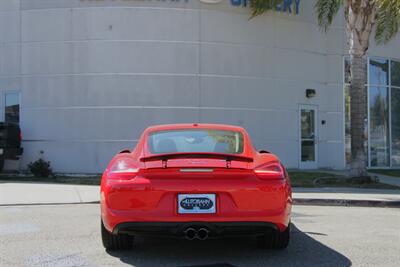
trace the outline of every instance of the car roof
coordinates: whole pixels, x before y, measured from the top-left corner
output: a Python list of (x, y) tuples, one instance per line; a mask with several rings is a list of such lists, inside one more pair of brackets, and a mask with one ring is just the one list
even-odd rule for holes
[(162, 131), (169, 130), (191, 129), (208, 129), (225, 130), (236, 131), (244, 133), (247, 132), (241, 127), (232, 125), (222, 124), (207, 124), (197, 123), (193, 123), (191, 124), (172, 124), (156, 125), (148, 127), (145, 131), (146, 132)]

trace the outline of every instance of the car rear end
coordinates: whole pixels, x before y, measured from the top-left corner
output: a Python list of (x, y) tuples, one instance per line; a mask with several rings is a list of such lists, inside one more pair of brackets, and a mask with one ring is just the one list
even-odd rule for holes
[[(274, 231), (281, 232), (288, 228), (292, 203), (289, 179), (283, 167), (273, 155), (260, 155), (265, 158), (270, 156), (271, 162), (266, 165), (254, 166), (261, 163), (255, 157), (251, 146), (246, 146), (247, 133), (241, 133), (243, 145), (232, 144), (240, 154), (230, 151), (174, 151), (144, 151), (137, 162), (133, 154), (123, 154), (116, 157), (103, 175), (101, 198), (102, 216), (104, 227), (115, 235), (120, 234), (163, 234), (192, 239), (203, 239), (222, 236), (260, 234)], [(149, 142), (145, 139), (143, 145)]]
[[(223, 169), (213, 169), (209, 172), (198, 172), (202, 169), (190, 170), (183, 168), (172, 168), (167, 170), (141, 170), (134, 179), (125, 181), (109, 179), (104, 185), (104, 195), (108, 196), (105, 202), (103, 212), (107, 214), (105, 224), (109, 230), (119, 231), (121, 223), (136, 222), (176, 222), (189, 223), (193, 221), (214, 222), (268, 222), (283, 230), (288, 224), (288, 218), (291, 200), (287, 182), (281, 179), (262, 180), (249, 170)], [(186, 208), (187, 210), (181, 207), (181, 198), (186, 195), (188, 197), (205, 197), (213, 201), (213, 208), (203, 210)]]

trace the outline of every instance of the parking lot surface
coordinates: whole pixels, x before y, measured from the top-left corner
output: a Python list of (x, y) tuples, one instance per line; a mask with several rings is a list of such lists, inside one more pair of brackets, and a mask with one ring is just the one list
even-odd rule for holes
[(293, 212), (292, 240), (288, 249), (284, 251), (257, 250), (254, 239), (248, 238), (236, 238), (220, 240), (192, 241), (162, 238), (137, 238), (133, 249), (129, 251), (107, 253), (102, 247), (100, 236), (99, 204), (79, 205), (29, 206), (18, 206), (0, 207), (0, 266), (136, 266), (140, 267), (151, 266), (223, 266), (227, 267), (238, 266), (400, 266), (400, 209), (376, 208), (295, 206)]

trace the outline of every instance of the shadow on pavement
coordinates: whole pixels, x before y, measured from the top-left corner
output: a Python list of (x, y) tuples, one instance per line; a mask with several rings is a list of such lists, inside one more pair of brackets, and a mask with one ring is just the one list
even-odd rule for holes
[[(333, 249), (326, 246), (300, 230), (294, 225), (292, 225), (291, 242), (288, 248), (284, 251), (266, 250), (257, 249), (255, 239), (249, 238), (239, 238), (223, 239), (200, 241), (191, 241), (150, 237), (144, 238), (139, 237), (135, 241), (135, 246), (131, 251), (115, 252), (108, 252), (111, 256), (119, 258), (124, 263), (139, 267), (156, 266), (201, 267), (227, 267), (252, 266), (351, 266), (351, 261), (346, 257)], [(318, 236), (323, 236), (323, 233), (319, 233)]]

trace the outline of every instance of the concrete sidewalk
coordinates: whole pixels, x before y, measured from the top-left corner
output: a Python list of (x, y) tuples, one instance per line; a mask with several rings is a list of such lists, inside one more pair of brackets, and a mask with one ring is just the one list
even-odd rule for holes
[[(60, 184), (30, 183), (20, 182), (0, 182), (0, 206), (15, 205), (35, 205), (58, 204), (99, 203), (99, 186), (74, 185)], [(294, 188), (293, 196), (295, 204), (306, 205), (329, 205), (352, 206), (370, 206), (393, 207), (400, 207), (400, 190), (382, 190), (368, 189), (346, 188)]]
[[(397, 177), (389, 176), (381, 174), (369, 172), (368, 174), (372, 177), (375, 177), (379, 179), (379, 182), (386, 184), (395, 186), (400, 187), (400, 177)], [(326, 173), (328, 173), (341, 176), (346, 176), (348, 175), (348, 171), (330, 170), (321, 169), (320, 171)]]
[(99, 186), (74, 185), (60, 184), (33, 183), (19, 182), (8, 182), (0, 181), (0, 206), (11, 205), (27, 205), (50, 204), (73, 204), (86, 203), (99, 202)]
[(380, 174), (372, 173), (368, 173), (373, 177), (377, 177), (381, 183), (383, 183), (391, 185), (400, 187), (400, 177), (394, 177)]
[(400, 208), (400, 190), (365, 189), (353, 188), (294, 188), (293, 199), (294, 197), (294, 203), (300, 205), (319, 205), (342, 206), (387, 207), (396, 207)]

